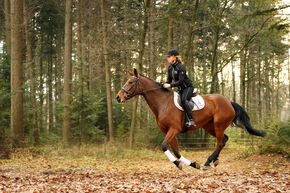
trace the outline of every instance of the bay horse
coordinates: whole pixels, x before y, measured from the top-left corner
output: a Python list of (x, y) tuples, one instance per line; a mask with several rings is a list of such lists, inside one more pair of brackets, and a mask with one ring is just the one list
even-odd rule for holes
[[(161, 131), (165, 134), (165, 138), (162, 144), (162, 149), (170, 161), (174, 163), (179, 169), (182, 169), (181, 162), (196, 169), (200, 169), (200, 165), (196, 162), (192, 162), (180, 155), (178, 146), (177, 135), (183, 131), (184, 123), (184, 112), (183, 112), (176, 108), (173, 102), (173, 92), (162, 87), (162, 84), (155, 81), (145, 76), (138, 73), (135, 68), (133, 73), (129, 71), (130, 77), (122, 88), (117, 94), (116, 101), (124, 103), (128, 100), (137, 95), (142, 95), (153, 112), (156, 118), (157, 124)], [(266, 132), (254, 129), (251, 125), (249, 117), (246, 111), (238, 104), (234, 102), (230, 102), (226, 97), (218, 94), (209, 94), (202, 96), (205, 102), (205, 106), (203, 109), (193, 112), (196, 124), (196, 127), (192, 126), (186, 131), (191, 131), (202, 128), (208, 133), (217, 138), (217, 143), (215, 151), (210, 155), (204, 165), (203, 169), (206, 170), (210, 168), (210, 163), (213, 162), (216, 167), (219, 163), (218, 156), (228, 140), (228, 136), (224, 134), (227, 127), (232, 123), (241, 128), (245, 128), (250, 134), (263, 137), (266, 135)], [(171, 153), (168, 148), (170, 144), (176, 159)]]

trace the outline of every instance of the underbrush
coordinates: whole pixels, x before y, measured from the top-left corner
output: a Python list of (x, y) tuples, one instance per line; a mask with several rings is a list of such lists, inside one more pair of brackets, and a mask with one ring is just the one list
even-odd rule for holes
[[(122, 145), (110, 144), (104, 145), (82, 145), (81, 147), (77, 146), (72, 146), (68, 148), (64, 148), (60, 146), (48, 146), (38, 147), (20, 148), (11, 150), (11, 154), (10, 159), (34, 158), (38, 158), (43, 157), (50, 158), (81, 159), (86, 157), (96, 159), (134, 159), (138, 158), (139, 159), (165, 159), (164, 153), (158, 148), (142, 148), (128, 149)], [(245, 146), (241, 147), (240, 145), (235, 147), (226, 147), (222, 150), (221, 155), (229, 155), (234, 159), (241, 159), (249, 157), (253, 155), (265, 154), (272, 153), (276, 153), (289, 156), (289, 152), (282, 149), (275, 148), (271, 149), (269, 147), (265, 148), (254, 146), (256, 147), (249, 147)], [(187, 158), (189, 156), (194, 157), (202, 157), (206, 158), (211, 155), (215, 148), (205, 148), (203, 149), (181, 149), (180, 153)]]
[(117, 143), (112, 144), (108, 143), (109, 144), (97, 145), (91, 145), (73, 146), (66, 148), (60, 145), (50, 145), (39, 147), (20, 148), (11, 150), (11, 159), (18, 159), (24, 157), (30, 157), (34, 158), (41, 157), (46, 157), (51, 158), (55, 157), (72, 158), (74, 159), (86, 157), (92, 157), (98, 159), (107, 159), (116, 158), (120, 159), (127, 158), (149, 158), (160, 157), (162, 152), (158, 149), (150, 149), (144, 148), (132, 149), (128, 149), (125, 145), (121, 144), (115, 144)]

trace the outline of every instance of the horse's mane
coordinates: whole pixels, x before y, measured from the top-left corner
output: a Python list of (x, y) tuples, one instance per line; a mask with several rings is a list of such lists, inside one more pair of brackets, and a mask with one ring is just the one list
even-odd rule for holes
[(156, 84), (156, 85), (160, 87), (161, 91), (168, 92), (172, 92), (166, 88), (164, 88), (162, 83), (158, 82), (155, 80), (142, 74), (138, 74), (141, 76), (151, 81)]

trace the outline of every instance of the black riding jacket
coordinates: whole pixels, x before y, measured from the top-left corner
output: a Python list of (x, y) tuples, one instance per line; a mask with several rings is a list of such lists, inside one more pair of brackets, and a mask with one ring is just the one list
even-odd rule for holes
[[(183, 90), (187, 87), (193, 87), (192, 81), (187, 77), (185, 68), (184, 67), (180, 62), (176, 61), (175, 63), (170, 65), (168, 68), (168, 75), (166, 83), (170, 84), (172, 88), (173, 87), (178, 87), (179, 90)], [(174, 80), (174, 83), (171, 82)]]

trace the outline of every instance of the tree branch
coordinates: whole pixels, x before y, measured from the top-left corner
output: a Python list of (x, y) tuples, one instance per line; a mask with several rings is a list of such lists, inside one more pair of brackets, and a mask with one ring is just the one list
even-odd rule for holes
[(243, 46), (241, 49), (234, 53), (227, 59), (220, 63), (223, 64), (219, 69), (217, 72), (218, 73), (222, 71), (225, 66), (227, 66), (230, 61), (238, 54), (246, 48), (244, 47), (247, 47), (259, 33), (264, 27), (265, 23), (271, 18), (267, 18), (263, 23), (258, 31), (251, 36), (248, 40)]

